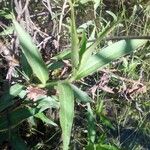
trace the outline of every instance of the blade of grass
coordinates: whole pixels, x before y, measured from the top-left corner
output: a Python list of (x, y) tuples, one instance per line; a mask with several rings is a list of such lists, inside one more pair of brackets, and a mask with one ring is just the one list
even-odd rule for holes
[(63, 147), (63, 150), (68, 150), (69, 148), (69, 144), (71, 135), (71, 131), (73, 122), (74, 114), (74, 97), (73, 92), (69, 84), (65, 83), (61, 84), (58, 84), (58, 88), (60, 104), (60, 123), (62, 130)]

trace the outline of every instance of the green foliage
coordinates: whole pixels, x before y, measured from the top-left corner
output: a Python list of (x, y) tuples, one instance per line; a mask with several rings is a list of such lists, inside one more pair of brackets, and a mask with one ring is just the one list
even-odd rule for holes
[(81, 90), (77, 87), (74, 85), (72, 84), (70, 85), (72, 89), (74, 92), (75, 96), (78, 100), (80, 102), (85, 103), (92, 102), (92, 100), (88, 95), (87, 93)]
[(58, 85), (59, 98), (60, 104), (60, 123), (62, 130), (63, 146), (63, 150), (68, 150), (71, 134), (72, 124), (73, 124), (74, 112), (74, 95), (72, 90), (69, 84), (65, 83), (59, 84)]
[(98, 69), (103, 66), (120, 57), (132, 52), (134, 50), (141, 46), (147, 42), (147, 40), (139, 40), (133, 39), (135, 40), (122, 40), (111, 45), (105, 48), (96, 54), (90, 57), (89, 57), (88, 61), (84, 61), (87, 63), (84, 63), (83, 67), (79, 68), (76, 79), (80, 79), (90, 74), (95, 72)]
[(12, 86), (11, 87), (0, 99), (0, 112), (7, 108), (8, 107), (14, 104), (16, 100), (12, 99), (17, 96), (18, 96), (18, 94), (22, 91), (24, 86), (20, 84), (16, 84)]
[(44, 113), (41, 112), (37, 114), (36, 113), (35, 117), (38, 118), (47, 124), (55, 126), (57, 126), (57, 124), (55, 123), (47, 117)]
[(15, 27), (15, 29), (17, 32), (19, 39), (22, 49), (23, 52), (27, 60), (30, 65), (31, 69), (32, 67), (33, 72), (39, 79), (44, 85), (48, 79), (48, 70), (42, 59), (42, 58), (37, 48), (33, 43), (31, 38), (28, 33), (24, 31), (24, 30), (16, 20), (13, 20), (13, 23)]
[[(106, 23), (106, 27), (98, 33), (96, 41), (89, 45), (87, 33), (83, 31), (81, 40), (80, 42), (76, 27), (75, 12), (74, 8), (76, 3), (69, 0), (69, 4), (71, 11), (70, 28), (71, 44), (71, 48), (51, 58), (50, 64), (46, 64), (43, 60), (41, 55), (36, 45), (32, 41), (31, 37), (15, 19), (12, 20), (14, 27), (10, 26), (0, 34), (3, 35), (7, 35), (12, 34), (12, 31), (15, 30), (19, 39), (20, 45), (22, 52), (21, 67), (21, 71), (18, 69), (21, 74), (21, 79), (23, 78), (30, 79), (30, 82), (22, 80), (24, 83), (20, 84), (20, 77), (17, 84), (12, 85), (8, 91), (0, 98), (0, 132), (9, 131), (15, 128), (24, 121), (32, 117), (40, 119), (43, 123), (57, 127), (59, 126), (51, 119), (46, 116), (46, 110), (54, 108), (59, 110), (59, 117), (60, 125), (62, 130), (63, 150), (68, 150), (72, 133), (72, 129), (75, 113), (74, 99), (76, 98), (79, 103), (86, 106), (87, 110), (88, 132), (88, 143), (86, 148), (90, 150), (97, 150), (101, 149), (105, 150), (119, 150), (117, 144), (113, 144), (105, 139), (97, 141), (98, 137), (96, 130), (96, 122), (100, 123), (107, 128), (115, 130), (114, 126), (110, 119), (105, 114), (103, 108), (103, 102), (101, 102), (95, 112), (91, 102), (94, 102), (88, 93), (76, 86), (76, 82), (96, 72), (106, 65), (132, 52), (145, 44), (148, 40), (133, 39), (125, 40), (121, 40), (101, 49), (100, 46), (102, 40), (115, 29), (122, 18), (116, 16), (113, 12), (107, 11), (107, 13), (113, 17), (112, 23)], [(71, 68), (71, 73), (67, 74), (65, 78), (60, 78), (59, 76), (53, 81), (54, 72), (62, 69), (65, 65), (65, 59), (71, 61), (71, 65), (66, 64)], [(138, 64), (135, 60), (130, 63), (125, 59), (123, 63), (124, 71), (127, 75), (132, 74), (136, 69)], [(26, 145), (19, 136), (14, 133), (11, 138), (14, 149), (20, 149), (20, 147), (26, 149)], [(94, 8), (95, 14), (101, 2), (100, 0), (94, 0)], [(35, 98), (33, 94), (38, 94), (39, 90), (46, 90), (48, 94), (41, 95)], [(0, 15), (9, 19), (13, 17), (1, 11)], [(94, 37), (97, 30), (95, 26), (89, 39)], [(36, 80), (31, 80), (34, 74), (41, 82), (41, 84)], [(34, 93), (28, 89), (31, 85), (36, 92)], [(81, 1), (81, 3), (85, 3), (88, 1)], [(149, 102), (144, 105), (149, 106)], [(16, 141), (18, 141), (18, 145), (16, 147)], [(50, 93), (54, 91), (55, 95)], [(16, 105), (19, 100), (19, 106)], [(96, 120), (98, 117), (99, 121)]]
[(90, 105), (90, 103), (88, 103), (87, 106), (87, 111), (88, 125), (88, 131), (89, 143), (94, 143), (95, 141), (96, 134), (95, 125), (95, 118), (94, 114)]
[(71, 10), (71, 49), (72, 53), (71, 53), (73, 68), (75, 72), (78, 67), (79, 63), (79, 50), (78, 39), (76, 27), (75, 21), (74, 8), (72, 3), (71, 0), (69, 0), (69, 2)]

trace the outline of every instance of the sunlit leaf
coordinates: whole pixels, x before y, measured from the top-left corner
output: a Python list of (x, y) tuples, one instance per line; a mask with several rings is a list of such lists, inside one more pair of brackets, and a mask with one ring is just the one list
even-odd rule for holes
[(86, 29), (90, 26), (94, 26), (94, 22), (91, 20), (88, 21), (79, 26), (77, 30), (78, 33), (86, 31)]
[(81, 70), (85, 68), (85, 64), (87, 61), (91, 56), (94, 51), (95, 53), (95, 51), (97, 47), (100, 43), (103, 38), (113, 30), (120, 20), (119, 18), (117, 21), (112, 22), (112, 23), (107, 25), (105, 28), (100, 34), (96, 40), (91, 46), (87, 48), (82, 57), (81, 60), (79, 68), (79, 70)]
[(7, 19), (12, 19), (12, 14), (11, 14), (9, 9), (7, 8), (2, 9), (4, 10), (0, 10), (0, 15), (1, 17), (5, 17)]
[(147, 42), (147, 40), (144, 40), (134, 39), (132, 40), (122, 40), (111, 45), (103, 49), (99, 52), (96, 54), (92, 56), (85, 62), (84, 63), (84, 67), (80, 68), (78, 72), (77, 71), (77, 75), (76, 79), (80, 79), (84, 77), (90, 75), (88, 74), (94, 73), (98, 69), (109, 63), (114, 60), (119, 58), (127, 54), (132, 52), (134, 50), (141, 46)]
[(0, 36), (4, 36), (12, 34), (14, 30), (14, 27), (10, 26), (11, 27), (8, 27), (1, 32), (0, 31)]
[(13, 23), (15, 27), (15, 29), (18, 35), (20, 43), (22, 47), (22, 50), (26, 58), (34, 73), (39, 79), (44, 85), (48, 79), (48, 70), (44, 62), (43, 61), (41, 56), (40, 53), (35, 45), (32, 41), (31, 37), (30, 36), (20, 25), (16, 20), (13, 20)]
[(113, 17), (114, 20), (117, 20), (117, 16), (111, 11), (109, 11), (107, 10), (106, 12)]
[(74, 95), (72, 90), (69, 84), (65, 83), (59, 84), (58, 85), (59, 98), (60, 104), (60, 113), (59, 111), (60, 119), (60, 123), (62, 130), (63, 147), (63, 150), (68, 150), (69, 148), (69, 144), (71, 135), (71, 131), (73, 122), (74, 114)]

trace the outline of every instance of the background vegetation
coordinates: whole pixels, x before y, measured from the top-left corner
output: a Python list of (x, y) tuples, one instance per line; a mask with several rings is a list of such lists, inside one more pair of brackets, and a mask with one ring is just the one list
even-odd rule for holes
[(67, 148), (78, 150), (82, 149), (93, 150), (146, 150), (150, 149), (150, 116), (149, 112), (150, 108), (149, 94), (150, 86), (150, 47), (149, 43), (150, 21), (150, 5), (149, 1), (143, 0), (128, 1), (122, 0), (78, 0), (74, 1), (60, 0), (2, 0), (0, 3), (0, 62), (0, 149), (67, 149)]

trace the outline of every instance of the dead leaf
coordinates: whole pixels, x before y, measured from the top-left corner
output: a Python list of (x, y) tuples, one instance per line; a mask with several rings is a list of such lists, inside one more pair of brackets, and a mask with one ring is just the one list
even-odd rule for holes
[(27, 88), (27, 98), (32, 100), (35, 101), (36, 101), (39, 96), (43, 96), (47, 94), (47, 91), (39, 88), (38, 87), (34, 87), (30, 86)]

